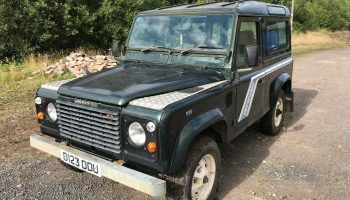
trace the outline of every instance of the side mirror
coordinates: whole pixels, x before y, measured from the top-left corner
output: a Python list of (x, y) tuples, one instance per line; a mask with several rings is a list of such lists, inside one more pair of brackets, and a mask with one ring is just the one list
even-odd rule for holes
[(120, 55), (120, 50), (119, 41), (114, 41), (112, 44), (112, 54), (115, 58), (116, 57)]
[(258, 65), (258, 49), (257, 45), (246, 45), (245, 48), (245, 56), (247, 67), (253, 67)]

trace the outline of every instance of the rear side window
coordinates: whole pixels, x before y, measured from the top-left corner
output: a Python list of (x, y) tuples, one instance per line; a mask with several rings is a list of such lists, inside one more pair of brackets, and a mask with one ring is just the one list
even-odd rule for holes
[(267, 37), (266, 39), (267, 43), (266, 45), (267, 49), (267, 53), (270, 54), (280, 50), (284, 49), (288, 47), (287, 32), (287, 22), (268, 22), (267, 27), (267, 31), (266, 35)]

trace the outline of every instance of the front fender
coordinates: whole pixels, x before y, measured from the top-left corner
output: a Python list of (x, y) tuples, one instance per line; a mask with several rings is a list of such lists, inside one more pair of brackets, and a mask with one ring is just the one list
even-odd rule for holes
[(170, 174), (175, 173), (181, 169), (186, 159), (189, 148), (195, 138), (206, 129), (212, 125), (223, 120), (225, 121), (225, 118), (221, 111), (217, 107), (216, 109), (210, 110), (196, 117), (187, 123), (181, 131), (178, 136), (175, 145), (170, 168), (169, 172)]

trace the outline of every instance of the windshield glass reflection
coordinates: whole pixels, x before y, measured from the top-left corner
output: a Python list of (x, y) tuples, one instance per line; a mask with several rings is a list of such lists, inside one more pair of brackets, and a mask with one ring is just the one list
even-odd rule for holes
[[(208, 49), (218, 51), (226, 50), (230, 47), (232, 35), (233, 23), (233, 15), (211, 15), (200, 15), (192, 16), (194, 15), (174, 16), (140, 16), (136, 18), (132, 32), (128, 44), (129, 48), (138, 48), (142, 49), (155, 47), (156, 48), (165, 48), (182, 50), (197, 47), (204, 46)], [(203, 51), (203, 48), (199, 49)]]

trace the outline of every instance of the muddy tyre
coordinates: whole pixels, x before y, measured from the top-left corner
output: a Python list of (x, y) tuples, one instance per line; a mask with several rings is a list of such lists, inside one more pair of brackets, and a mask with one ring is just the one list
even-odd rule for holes
[(221, 166), (221, 158), (220, 151), (217, 144), (214, 140), (209, 137), (205, 136), (200, 136), (195, 139), (194, 143), (192, 144), (187, 157), (184, 168), (181, 172), (179, 178), (184, 181), (184, 185), (180, 190), (180, 199), (189, 199), (202, 200), (213, 199), (218, 187), (219, 179), (219, 174)]
[(283, 90), (282, 90), (279, 95), (277, 100), (274, 106), (261, 120), (261, 129), (264, 134), (269, 135), (277, 135), (281, 130), (283, 126), (285, 115), (286, 108), (285, 99), (285, 94)]

